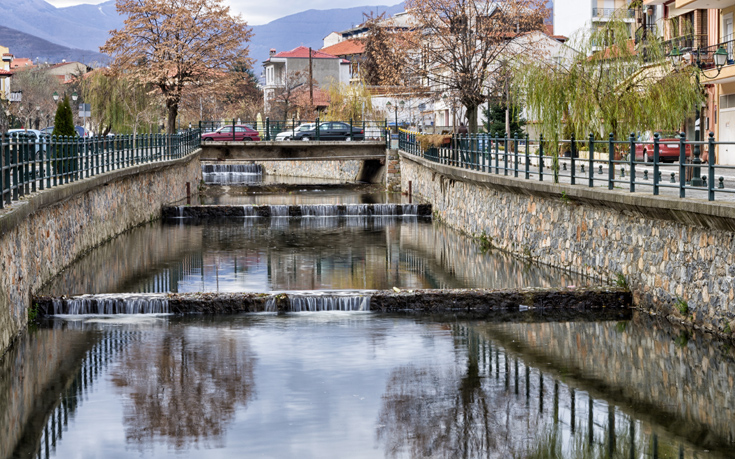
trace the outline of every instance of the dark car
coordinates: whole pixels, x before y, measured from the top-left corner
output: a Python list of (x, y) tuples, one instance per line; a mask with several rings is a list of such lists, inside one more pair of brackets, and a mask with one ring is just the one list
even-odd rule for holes
[[(353, 126), (351, 130), (352, 134), (350, 137), (350, 126), (348, 123), (340, 122), (324, 122), (319, 125), (319, 140), (327, 141), (340, 140), (352, 140), (359, 141), (364, 140), (364, 129)], [(310, 129), (296, 132), (293, 138), (295, 140), (305, 140), (303, 141), (317, 140), (316, 129)]]
[[(659, 134), (659, 162), (677, 162), (680, 158), (680, 139), (678, 133), (674, 132), (657, 131)], [(654, 156), (654, 144), (653, 146), (654, 134), (651, 132), (645, 132), (639, 136), (639, 142), (647, 142), (635, 144), (635, 161), (642, 161), (646, 163), (653, 162)], [(685, 144), (685, 157), (688, 158), (691, 156), (691, 144)]]
[[(89, 137), (91, 136), (90, 132), (85, 129), (84, 127), (80, 126), (75, 126), (75, 130), (76, 130), (78, 136), (83, 137)], [(52, 135), (54, 128), (54, 126), (50, 126), (41, 130), (42, 135), (43, 134)]]
[(213, 132), (202, 134), (201, 139), (203, 141), (260, 141), (259, 132), (246, 125), (234, 125), (234, 136), (233, 133), (233, 125), (228, 125), (220, 128)]

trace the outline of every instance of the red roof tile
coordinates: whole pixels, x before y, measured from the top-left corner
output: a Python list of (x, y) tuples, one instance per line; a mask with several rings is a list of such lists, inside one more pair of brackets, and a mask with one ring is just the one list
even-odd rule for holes
[[(281, 52), (272, 57), (283, 58), (309, 58), (309, 48), (304, 46), (300, 46), (290, 51)], [(312, 50), (312, 59), (337, 59), (338, 57), (334, 55), (315, 50)]]
[(339, 56), (351, 55), (364, 53), (365, 49), (365, 45), (362, 40), (354, 39), (349, 39), (351, 40), (346, 40), (331, 46), (327, 47), (321, 49), (320, 52), (323, 52), (334, 55)]

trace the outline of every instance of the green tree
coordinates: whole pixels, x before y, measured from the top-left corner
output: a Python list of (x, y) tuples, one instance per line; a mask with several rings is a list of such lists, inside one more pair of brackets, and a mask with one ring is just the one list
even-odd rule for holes
[(52, 133), (53, 136), (73, 136), (77, 135), (74, 124), (73, 115), (68, 96), (65, 95), (63, 100), (58, 106), (55, 116), (54, 129)]
[(551, 141), (550, 148), (556, 148), (560, 135), (574, 134), (579, 138), (587, 137), (591, 133), (599, 137), (612, 133), (616, 139), (625, 139), (632, 132), (657, 129), (666, 130), (678, 130), (695, 105), (703, 101), (702, 91), (696, 84), (693, 66), (677, 69), (672, 68), (661, 40), (649, 32), (636, 48), (630, 38), (629, 25), (614, 17), (606, 26), (583, 35), (572, 41), (569, 49), (577, 50), (576, 54), (563, 56), (556, 63), (540, 59), (517, 66), (521, 71), (518, 86), (522, 88), (524, 105), (544, 136)]
[[(484, 125), (486, 132), (493, 134), (506, 132), (506, 109), (508, 108), (505, 104), (497, 103), (491, 103), (489, 107), (483, 107), (483, 112), (486, 118)], [(515, 133), (523, 134), (526, 121), (520, 114), (520, 108), (516, 105), (509, 106), (510, 118), (510, 130), (508, 133), (511, 137)]]

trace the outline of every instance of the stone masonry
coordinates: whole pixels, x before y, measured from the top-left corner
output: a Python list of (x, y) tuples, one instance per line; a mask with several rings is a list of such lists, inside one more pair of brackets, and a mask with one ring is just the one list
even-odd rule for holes
[(412, 180), (413, 193), (433, 205), (435, 218), (466, 234), (487, 239), (495, 247), (538, 262), (594, 277), (606, 283), (624, 278), (631, 290), (636, 305), (696, 327), (731, 336), (735, 328), (735, 207), (727, 204), (637, 195), (603, 189), (524, 181), (507, 177), (464, 170), (431, 162), (401, 152), (401, 180), (404, 187)]
[(0, 217), (0, 331), (0, 353), (4, 352), (18, 333), (25, 327), (32, 294), (61, 270), (91, 248), (139, 224), (159, 217), (162, 205), (186, 197), (186, 182), (190, 182), (193, 193), (202, 177), (198, 152), (183, 159), (143, 165), (112, 172), (37, 193), (15, 204)]

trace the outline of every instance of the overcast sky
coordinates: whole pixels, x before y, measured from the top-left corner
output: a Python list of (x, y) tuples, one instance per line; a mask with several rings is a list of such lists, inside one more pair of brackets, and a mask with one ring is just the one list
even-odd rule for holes
[[(337, 3), (332, 0), (281, 0), (272, 3), (267, 1), (257, 0), (225, 0), (235, 14), (240, 12), (249, 25), (259, 25), (268, 23), (275, 19), (310, 9), (318, 9), (345, 8), (368, 5), (386, 5), (390, 6), (400, 3), (401, 0), (343, 0)], [(107, 0), (88, 0), (84, 1), (72, 0), (45, 0), (49, 3), (57, 7), (71, 6), (84, 3), (89, 4), (98, 4)]]

